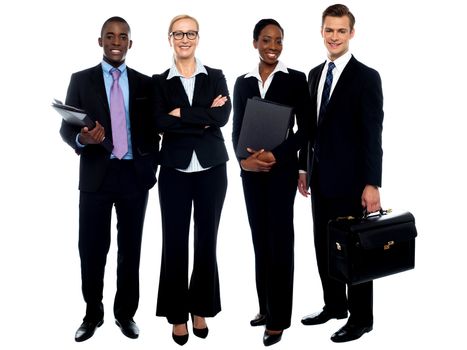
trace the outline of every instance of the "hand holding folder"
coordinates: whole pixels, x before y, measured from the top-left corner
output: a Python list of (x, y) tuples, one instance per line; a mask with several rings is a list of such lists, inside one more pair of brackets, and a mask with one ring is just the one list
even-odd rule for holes
[(256, 97), (248, 99), (244, 114), (236, 152), (237, 157), (242, 158), (247, 158), (250, 154), (246, 148), (250, 148), (256, 151), (262, 149), (269, 151), (276, 147), (286, 139), (293, 111), (292, 107), (276, 103)]
[[(72, 125), (81, 127), (87, 127), (90, 131), (97, 125), (87, 114), (85, 110), (64, 104), (60, 101), (55, 99), (51, 106), (62, 116), (62, 118), (65, 122)], [(110, 152), (113, 150), (113, 146), (109, 139), (105, 138), (104, 139), (101, 144), (104, 148)]]
[(95, 122), (88, 116), (84, 110), (67, 105), (64, 104), (60, 101), (55, 99), (53, 103), (52, 102), (52, 107), (61, 115), (64, 121), (70, 124), (77, 126), (84, 127), (88, 127), (91, 131), (95, 126)]

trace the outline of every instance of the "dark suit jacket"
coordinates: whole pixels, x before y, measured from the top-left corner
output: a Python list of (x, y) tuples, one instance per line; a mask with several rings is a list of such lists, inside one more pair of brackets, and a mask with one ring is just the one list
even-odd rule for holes
[[(180, 78), (176, 77), (167, 80), (169, 70), (159, 75), (153, 75), (155, 107), (155, 116), (157, 129), (164, 134), (160, 154), (160, 166), (183, 169), (188, 167), (194, 150), (201, 165), (206, 168), (211, 167), (227, 162), (228, 156), (221, 129), (228, 121), (231, 109), (231, 104), (225, 77), (221, 70), (215, 69), (205, 66), (208, 74), (197, 74), (191, 107)], [(226, 103), (221, 107), (210, 107), (214, 99), (220, 95), (229, 97)], [(181, 108), (181, 117), (177, 118), (167, 114), (175, 108)]]
[[(146, 189), (152, 188), (156, 181), (157, 156), (159, 137), (156, 132), (151, 113), (149, 109), (150, 105), (150, 78), (134, 70), (127, 67), (129, 86), (129, 109), (131, 129), (132, 147), (135, 168), (139, 177), (139, 183)], [(107, 98), (103, 76), (102, 66), (100, 65), (72, 74), (66, 98), (66, 104), (84, 109), (94, 121), (98, 121), (104, 127), (106, 139), (112, 139), (110, 112), (109, 104)], [(80, 156), (80, 175), (79, 190), (93, 192), (98, 190), (101, 184), (110, 160), (110, 153), (101, 145), (87, 145), (83, 148), (78, 148), (75, 141), (80, 128), (62, 122), (60, 133), (62, 137)]]
[[(298, 172), (297, 151), (304, 149), (306, 147), (308, 140), (313, 139), (316, 125), (315, 120), (311, 118), (311, 103), (305, 74), (292, 69), (288, 69), (288, 74), (280, 71), (275, 74), (266, 94), (264, 99), (294, 107), (293, 112), (296, 118), (292, 118), (289, 127), (288, 138), (278, 146), (272, 150), (268, 150), (274, 154), (277, 162), (276, 166), (286, 165), (296, 167)], [(245, 109), (248, 98), (255, 96), (260, 96), (257, 79), (254, 77), (245, 78), (242, 74), (236, 81), (234, 91), (234, 112), (232, 132), (232, 140), (234, 149), (238, 148), (237, 147)], [(296, 134), (293, 130), (296, 120), (298, 127)]]
[[(377, 71), (364, 65), (352, 57), (346, 66), (339, 79), (331, 96), (324, 115), (318, 124), (316, 137), (312, 151), (309, 156), (311, 171), (311, 191), (319, 190), (321, 194), (327, 197), (360, 196), (366, 184), (381, 186), (382, 168), (382, 135), (383, 111), (383, 98), (381, 80)], [(317, 115), (317, 97), (319, 81), (325, 62), (309, 71), (309, 85), (313, 106), (313, 115), (316, 121)]]

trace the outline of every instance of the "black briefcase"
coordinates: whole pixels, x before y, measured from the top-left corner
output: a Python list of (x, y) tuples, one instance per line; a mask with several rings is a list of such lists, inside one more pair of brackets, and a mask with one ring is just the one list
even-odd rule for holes
[(345, 217), (331, 220), (328, 224), (329, 270), (329, 275), (333, 278), (352, 285), (412, 269), (415, 265), (415, 238), (417, 234), (414, 216), (409, 212), (394, 213), (389, 210), (382, 210), (376, 214), (366, 215), (362, 218)]

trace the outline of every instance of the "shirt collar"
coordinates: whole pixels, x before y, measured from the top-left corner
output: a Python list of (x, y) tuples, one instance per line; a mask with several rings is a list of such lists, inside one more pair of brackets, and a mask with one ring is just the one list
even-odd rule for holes
[[(196, 58), (195, 57), (196, 64), (196, 68), (194, 74), (190, 77), (188, 78), (191, 78), (199, 74), (204, 74), (208, 75), (206, 68), (202, 65), (201, 61)], [(179, 72), (176, 66), (175, 61), (169, 71), (169, 73), (167, 77), (167, 81), (168, 80), (174, 77), (184, 77)]]
[[(101, 64), (104, 73), (107, 74), (111, 75), (110, 71), (115, 68), (107, 62), (103, 60)], [(126, 69), (127, 68), (125, 63), (122, 63), (118, 68), (122, 74), (123, 73), (124, 73)]]
[[(287, 68), (285, 64), (281, 61), (278, 61), (278, 63), (273, 71), (270, 76), (274, 75), (275, 73), (279, 71), (283, 72), (287, 74), (289, 73)], [(259, 72), (259, 64), (255, 66), (255, 67), (252, 71), (245, 75), (245, 78), (254, 77), (258, 79), (258, 80), (262, 80), (262, 79)]]
[[(333, 62), (338, 71), (343, 71), (343, 70), (352, 57), (352, 55), (349, 50), (347, 52), (335, 60)], [(326, 61), (326, 65), (325, 69), (329, 64), (329, 61), (330, 63), (329, 57)]]

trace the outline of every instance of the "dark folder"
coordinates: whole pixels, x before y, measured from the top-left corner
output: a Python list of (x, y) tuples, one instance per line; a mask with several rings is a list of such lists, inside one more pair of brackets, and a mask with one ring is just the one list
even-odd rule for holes
[[(94, 121), (87, 115), (86, 111), (75, 107), (64, 104), (58, 100), (54, 100), (52, 106), (62, 117), (62, 118), (66, 123), (81, 127), (88, 127), (89, 130), (93, 129), (96, 125)], [(101, 143), (104, 148), (110, 152), (113, 150), (113, 146), (109, 139), (105, 138), (103, 142)]]
[(242, 158), (246, 158), (250, 155), (246, 148), (248, 147), (254, 150), (264, 149), (270, 151), (281, 143), (286, 139), (293, 111), (292, 107), (265, 100), (257, 97), (247, 99), (245, 111), (236, 152), (237, 157)]
[(95, 126), (95, 122), (88, 116), (84, 110), (71, 106), (64, 104), (56, 99), (52, 104), (52, 106), (62, 117), (64, 121), (70, 124), (81, 127), (88, 127), (91, 131)]

